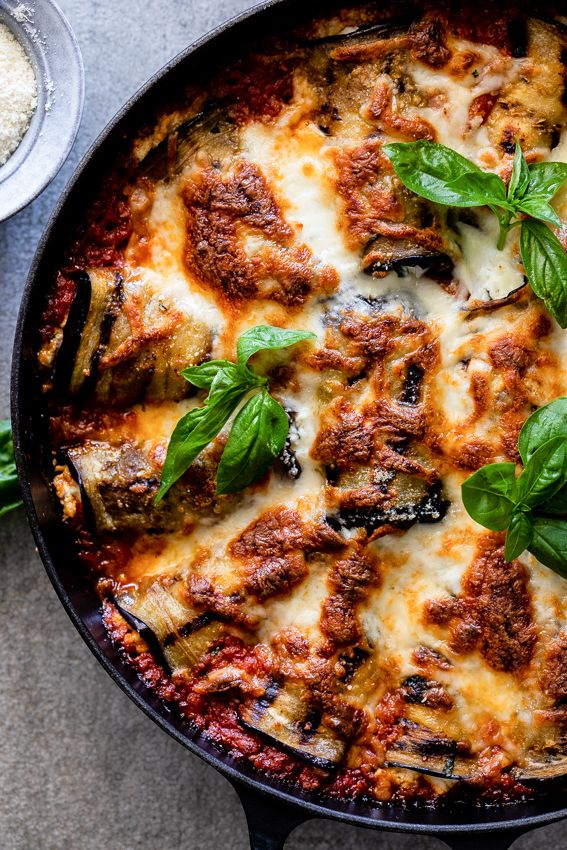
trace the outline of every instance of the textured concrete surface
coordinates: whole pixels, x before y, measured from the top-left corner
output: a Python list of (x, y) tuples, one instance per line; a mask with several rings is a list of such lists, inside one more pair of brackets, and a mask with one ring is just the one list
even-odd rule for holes
[[(46, 578), (21, 511), (0, 522), (0, 546), (4, 557), (0, 597), (0, 845), (3, 850), (186, 850), (245, 850), (248, 844), (244, 817), (234, 791), (224, 779), (157, 729), (117, 688), (80, 641)], [(8, 413), (9, 361), (21, 290), (40, 234), (58, 195), (82, 154), (117, 109), (146, 78), (193, 39), (252, 4), (249, 0), (59, 0), (81, 44), (86, 68), (86, 103), (82, 127), (72, 154), (59, 176), (35, 203), (0, 228), (0, 416)], [(320, 820), (299, 827), (287, 842), (288, 850), (334, 850), (342, 847), (363, 850), (433, 850), (443, 845), (434, 839), (383, 835)], [(516, 842), (518, 850), (567, 847), (567, 824), (550, 826)], [(486, 846), (486, 839), (479, 839), (478, 848)]]

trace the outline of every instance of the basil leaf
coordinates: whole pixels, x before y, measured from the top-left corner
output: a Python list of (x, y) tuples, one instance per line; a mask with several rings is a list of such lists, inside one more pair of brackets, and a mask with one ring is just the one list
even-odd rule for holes
[(244, 367), (252, 355), (262, 350), (285, 348), (307, 339), (316, 338), (315, 334), (310, 332), (286, 329), (267, 325), (253, 327), (240, 336), (237, 343), (238, 366)]
[(523, 197), (528, 187), (530, 176), (528, 167), (520, 145), (516, 139), (515, 155), (514, 158), (513, 168), (508, 188), (508, 197), (515, 200)]
[(515, 501), (531, 507), (538, 505), (548, 500), (563, 487), (567, 480), (567, 440), (562, 437), (556, 437), (547, 441), (535, 451), (516, 482)]
[(232, 493), (240, 491), (258, 479), (267, 471), (283, 448), (287, 437), (289, 426), (288, 418), (282, 406), (270, 396), (265, 388), (248, 400), (235, 419), (217, 471), (217, 493)]
[(468, 513), (476, 522), (493, 531), (504, 531), (508, 526), (512, 516), (514, 506), (512, 498), (515, 488), (515, 480), (516, 465), (511, 462), (502, 462), (484, 466), (463, 482), (461, 489), (463, 503)]
[(547, 308), (556, 319), (562, 328), (567, 328), (567, 255), (558, 239), (543, 223), (532, 220), (526, 220), (521, 223), (520, 250), (523, 264), (534, 293), (543, 300)]
[[(480, 171), (465, 174), (452, 181), (448, 185), (451, 190), (461, 195), (460, 206), (476, 206), (491, 205), (508, 207), (505, 184), (499, 176), (493, 173)], [(467, 203), (462, 203), (464, 198)]]
[(551, 499), (538, 506), (538, 514), (567, 515), (567, 484), (553, 495)]
[(562, 520), (543, 517), (535, 517), (533, 524), (533, 535), (529, 550), (542, 564), (553, 570), (564, 578), (567, 578), (567, 523)]
[(0, 517), (22, 504), (16, 467), (14, 459), (11, 426), (9, 420), (0, 420)]
[(534, 411), (526, 421), (520, 431), (518, 445), (520, 454), (525, 465), (539, 446), (555, 437), (562, 437), (567, 438), (567, 397), (559, 397), (549, 404), (541, 407)]
[(234, 381), (232, 370), (220, 369), (211, 383), (211, 389), (203, 407), (191, 411), (180, 419), (172, 433), (161, 477), (160, 487), (155, 499), (157, 505), (170, 488), (185, 472), (201, 452), (219, 433), (250, 387), (245, 381)]
[(181, 374), (187, 381), (200, 388), (209, 389), (213, 381), (220, 369), (228, 371), (238, 372), (237, 368), (234, 364), (227, 360), (211, 360), (196, 366), (189, 367), (181, 371)]
[(524, 550), (528, 548), (531, 542), (533, 533), (533, 521), (531, 513), (519, 510), (515, 510), (513, 514), (509, 525), (506, 537), (504, 557), (508, 563), (518, 557)]
[(535, 196), (527, 196), (515, 203), (516, 209), (533, 217), (557, 227), (561, 226), (561, 221), (556, 212), (545, 199)]
[[(473, 180), (455, 186), (455, 182), (461, 178), (481, 175), (479, 181), (485, 186), (494, 186), (492, 179), (486, 182), (484, 177), (487, 173), (478, 168), (474, 163), (447, 147), (433, 142), (421, 140), (416, 142), (386, 144), (382, 149), (389, 158), (396, 173), (404, 185), (420, 196), (440, 204), (452, 206), (477, 206), (487, 203), (486, 199), (479, 200), (479, 183), (474, 180), (474, 197), (472, 197)], [(498, 202), (505, 197), (505, 189), (503, 195), (497, 190)]]
[(567, 178), (567, 164), (558, 162), (541, 162), (529, 165), (529, 182), (526, 193), (528, 195), (535, 195), (549, 201), (556, 193)]

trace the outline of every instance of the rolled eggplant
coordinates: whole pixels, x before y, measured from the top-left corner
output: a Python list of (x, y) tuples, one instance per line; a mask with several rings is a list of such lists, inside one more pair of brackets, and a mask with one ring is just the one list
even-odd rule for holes
[(120, 309), (123, 294), (121, 274), (109, 269), (101, 269), (90, 272), (80, 272), (75, 275), (76, 292), (65, 324), (62, 343), (57, 356), (55, 367), (55, 380), (57, 386), (67, 389), (73, 395), (86, 391), (95, 384), (99, 358), (108, 345), (111, 329)]
[(388, 236), (376, 235), (368, 245), (363, 256), (363, 267), (365, 272), (374, 276), (382, 276), (391, 271), (395, 271), (400, 277), (406, 276), (408, 268), (419, 268), (436, 278), (444, 279), (450, 277), (454, 263), (448, 253), (429, 249), (408, 237), (393, 238)]
[(409, 12), (403, 15), (397, 15), (382, 21), (364, 24), (354, 28), (346, 28), (341, 32), (331, 35), (309, 39), (307, 43), (313, 45), (320, 45), (363, 44), (374, 40), (390, 38), (407, 32), (416, 19), (416, 14)]
[[(441, 481), (430, 483), (416, 475), (411, 475), (401, 472), (384, 471), (378, 488), (347, 489), (339, 498), (338, 522), (346, 529), (364, 528), (369, 536), (384, 525), (406, 530), (416, 523), (436, 523), (443, 519), (450, 504), (443, 494)], [(340, 479), (335, 484), (340, 490), (344, 485), (344, 480)]]
[(528, 61), (501, 92), (487, 120), (486, 125), (491, 143), (513, 157), (516, 137), (524, 149), (553, 148), (558, 142), (562, 123), (564, 90), (565, 54), (567, 47), (567, 27), (558, 20), (527, 17), (522, 20), (518, 18), (514, 20), (512, 49), (516, 55), (525, 56)]
[(197, 151), (207, 150), (214, 160), (215, 148), (218, 156), (226, 155), (227, 145), (234, 146), (234, 123), (230, 121), (226, 111), (220, 108), (216, 101), (209, 100), (198, 113), (181, 122), (163, 139), (143, 156), (139, 165), (141, 174), (155, 180), (168, 179), (180, 174), (186, 166), (190, 164)]
[(309, 705), (309, 695), (303, 687), (289, 683), (282, 686), (274, 682), (266, 691), (265, 695), (251, 706), (241, 708), (241, 717), (246, 726), (260, 733), (280, 747), (318, 767), (327, 770), (336, 768), (344, 757), (347, 745), (325, 726), (321, 712)]
[(189, 672), (206, 652), (223, 634), (223, 625), (210, 614), (200, 614), (188, 606), (182, 597), (182, 583), (176, 580), (167, 588), (157, 580), (151, 584), (133, 600), (125, 596), (119, 600), (119, 609), (123, 609), (151, 631), (161, 648), (164, 657), (172, 673)]
[(518, 781), (528, 783), (537, 783), (550, 780), (564, 778), (567, 774), (567, 736), (565, 728), (565, 718), (559, 721), (547, 723), (540, 727), (536, 724), (534, 729), (537, 729), (536, 738), (529, 748), (521, 764), (512, 770), (513, 774)]
[(88, 441), (81, 446), (69, 448), (66, 453), (68, 466), (74, 479), (78, 482), (86, 521), (94, 526), (99, 533), (116, 533), (135, 530), (139, 533), (162, 533), (179, 529), (193, 517), (191, 492), (185, 487), (178, 486), (156, 507), (153, 502), (160, 483), (160, 470), (152, 460), (150, 454), (141, 447), (129, 442), (117, 447), (104, 442)]
[(55, 385), (74, 396), (93, 394), (99, 403), (111, 406), (128, 406), (140, 401), (178, 400), (193, 392), (191, 385), (180, 376), (182, 368), (202, 362), (209, 355), (212, 335), (209, 327), (181, 310), (169, 299), (161, 296), (145, 284), (124, 281), (120, 274), (110, 269), (94, 269), (77, 275), (76, 294), (64, 328), (63, 341), (56, 359)]
[(551, 780), (564, 779), (567, 774), (567, 755), (563, 752), (558, 752), (548, 751), (547, 753), (531, 754), (523, 766), (514, 768), (512, 772), (515, 778), (519, 781), (526, 784), (543, 782), (547, 782)]
[(403, 719), (399, 722), (400, 735), (386, 753), (386, 762), (388, 766), (412, 770), (433, 776), (452, 779), (467, 780), (472, 776), (475, 761), (468, 757), (466, 744), (454, 740), (438, 734), (409, 720)]

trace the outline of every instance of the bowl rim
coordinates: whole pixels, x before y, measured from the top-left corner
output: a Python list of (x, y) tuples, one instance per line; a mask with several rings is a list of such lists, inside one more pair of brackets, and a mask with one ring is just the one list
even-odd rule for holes
[[(18, 4), (11, 0), (0, 0), (0, 23), (7, 25), (26, 52), (35, 74), (37, 89), (37, 105), (26, 130), (18, 145), (0, 169), (0, 223), (10, 219), (38, 197), (56, 176), (67, 159), (76, 139), (83, 115), (85, 92), (85, 73), (82, 55), (78, 41), (67, 18), (55, 0), (44, 0), (30, 8), (34, 16), (27, 21), (20, 21), (13, 16)], [(74, 109), (68, 110), (68, 97), (65, 98), (65, 116), (66, 132), (60, 136), (60, 123), (51, 152), (45, 145), (41, 163), (41, 174), (37, 173), (31, 180), (26, 179), (26, 161), (35, 159), (45, 143), (43, 134), (45, 126), (58, 116), (51, 111), (58, 108), (57, 102), (61, 89), (73, 92)], [(65, 47), (65, 61), (72, 63), (72, 74), (64, 77), (59, 75), (54, 79), (51, 72), (54, 64), (51, 51), (53, 37), (51, 33), (44, 35), (41, 20), (36, 20), (36, 15), (50, 21), (48, 26), (56, 27), (60, 42)]]

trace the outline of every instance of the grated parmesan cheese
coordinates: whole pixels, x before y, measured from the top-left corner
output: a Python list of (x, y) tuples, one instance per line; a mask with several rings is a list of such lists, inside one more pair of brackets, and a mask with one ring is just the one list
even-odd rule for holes
[(37, 88), (35, 74), (25, 51), (6, 25), (0, 23), (0, 117), (0, 167), (6, 162), (19, 145), (29, 125), (37, 104)]

